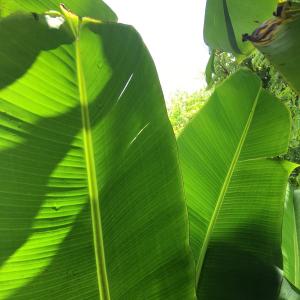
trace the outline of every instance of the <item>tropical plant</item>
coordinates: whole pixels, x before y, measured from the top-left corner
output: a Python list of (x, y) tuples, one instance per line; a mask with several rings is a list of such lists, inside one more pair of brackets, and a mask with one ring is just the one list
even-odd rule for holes
[[(258, 77), (242, 69), (222, 83), (179, 136), (177, 145), (167, 113), (155, 66), (140, 36), (132, 27), (116, 23), (116, 16), (103, 2), (96, 0), (67, 0), (59, 6), (59, 1), (0, 0), (0, 282), (0, 300), (71, 299), (196, 299), (275, 299), (298, 295), (291, 275), (284, 269), (288, 282), (282, 276), (281, 228), (287, 179), (295, 164), (272, 158), (287, 151), (291, 124), (290, 112), (278, 99), (264, 90)], [(208, 0), (206, 27), (213, 12), (218, 13), (223, 9), (227, 28), (237, 41), (225, 40), (228, 48), (245, 55), (254, 47), (237, 40), (240, 31), (250, 27), (247, 19), (236, 18), (242, 27), (228, 26), (228, 17), (234, 11), (235, 1), (224, 1), (220, 8), (215, 0)], [(263, 19), (275, 1), (267, 1), (260, 15)], [(289, 231), (291, 219), (285, 213), (285, 229)], [(246, 2), (245, 12), (252, 16), (255, 12)], [(294, 251), (286, 244), (282, 249)], [(283, 264), (291, 265), (289, 259)]]
[[(253, 51), (250, 55), (241, 62), (240, 62), (230, 53), (218, 50), (214, 50), (212, 54), (213, 61), (209, 62), (207, 68), (207, 78), (210, 89), (214, 89), (215, 86), (223, 81), (238, 70), (242, 68), (248, 68), (259, 76), (262, 81), (263, 88), (264, 88), (281, 100), (281, 102), (288, 106), (292, 116), (292, 129), (288, 152), (284, 157), (289, 160), (300, 163), (300, 116), (299, 97), (287, 83), (282, 76), (266, 58), (264, 55), (257, 51)], [(184, 118), (182, 115), (178, 118)]]
[[(178, 144), (190, 221), (191, 246), (195, 257), (199, 299), (243, 299), (244, 295), (249, 299), (276, 299), (280, 284), (275, 266), (281, 267), (281, 229), (283, 213), (282, 209), (287, 179), (290, 172), (294, 167), (292, 163), (268, 159), (287, 151), (290, 128), (290, 118), (288, 110), (280, 101), (262, 89), (260, 80), (250, 72), (239, 71), (215, 90), (211, 98), (178, 138)], [(226, 296), (223, 289), (216, 288), (221, 279), (226, 289)], [(257, 283), (253, 289), (253, 281)]]
[(254, 46), (266, 56), (270, 61), (282, 74), (293, 89), (299, 94), (300, 92), (300, 80), (298, 75), (300, 54), (298, 50), (300, 45), (299, 37), (300, 19), (300, 3), (289, 1), (287, 1), (280, 6), (281, 8), (279, 12), (272, 18), (268, 20), (256, 30), (250, 36), (246, 36), (246, 39), (252, 41)]
[[(254, 46), (265, 55), (291, 86), (284, 84), (283, 88), (279, 89), (274, 82), (268, 88), (283, 98), (287, 95), (289, 105), (294, 119), (293, 126), (293, 131), (291, 137), (291, 150), (286, 157), (294, 161), (298, 161), (299, 153), (299, 124), (298, 120), (299, 112), (299, 96), (294, 94), (290, 91), (290, 87), (299, 95), (299, 77), (298, 73), (299, 65), (299, 44), (298, 33), (300, 29), (299, 17), (300, 5), (297, 1), (289, 1), (285, 2), (281, 1), (278, 6), (276, 1), (264, 1), (261, 3), (256, 3), (248, 1), (239, 2), (233, 1), (223, 1), (222, 7), (216, 8), (217, 1), (211, 0), (207, 4), (205, 33), (206, 40), (212, 49), (212, 56), (216, 53), (215, 48), (230, 52), (235, 56), (238, 62), (247, 61), (246, 56), (253, 51)], [(291, 255), (292, 250), (287, 251), (291, 244), (289, 241), (292, 237), (297, 222), (290, 220), (293, 215), (289, 210), (285, 210), (285, 225), (283, 232), (282, 250), (285, 256), (285, 262), (283, 267), (284, 273), (293, 284), (297, 284), (295, 279), (291, 280), (291, 265), (295, 262), (294, 258), (298, 255)], [(282, 288), (280, 299), (297, 299), (300, 297), (292, 286), (285, 279), (282, 284)], [(215, 70), (212, 63), (216, 58), (211, 58), (206, 71), (208, 79), (211, 80), (212, 74)], [(214, 22), (215, 19), (209, 18), (214, 10), (221, 17), (222, 23)], [(269, 14), (268, 19), (273, 9), (273, 17), (265, 22), (261, 22), (260, 15), (265, 13)], [(243, 20), (238, 18), (239, 13), (243, 12), (247, 9), (248, 11)], [(262, 25), (256, 30), (253, 20), (258, 20)], [(215, 37), (211, 39), (213, 29), (219, 29)], [(267, 82), (269, 81), (268, 77), (263, 77)], [(286, 205), (290, 207), (289, 201), (286, 201)], [(283, 87), (281, 79), (279, 86)], [(276, 10), (272, 5), (277, 5), (277, 6)], [(250, 35), (246, 32), (254, 32)], [(296, 215), (294, 219), (300, 217)], [(255, 9), (252, 5), (256, 4)], [(220, 30), (223, 25), (223, 31)], [(219, 33), (224, 36), (218, 36)], [(218, 44), (214, 43), (218, 40)], [(251, 41), (252, 45), (247, 41)]]
[(227, 0), (222, 1), (216, 0), (207, 0), (205, 17), (204, 38), (209, 47), (213, 49), (220, 49), (224, 51), (232, 53), (238, 56), (250, 54), (253, 47), (250, 43), (244, 43), (242, 39), (242, 35), (247, 32), (252, 32), (258, 24), (262, 23), (275, 11), (278, 0), (263, 0), (265, 1), (257, 0), (247, 1)]
[[(0, 40), (5, 42), (0, 44), (1, 91), (0, 96), (1, 125), (0, 186), (0, 256), (1, 260), (0, 281), (0, 299), (162, 299), (192, 299), (194, 294), (194, 268), (187, 237), (187, 218), (180, 173), (178, 166), (175, 140), (169, 123), (161, 89), (153, 62), (140, 37), (132, 27), (113, 23), (105, 24), (98, 20), (89, 18), (80, 18), (61, 5), (62, 12), (14, 14), (0, 20)], [(30, 10), (39, 11), (39, 5), (28, 0)], [(60, 8), (48, 1), (47, 9)]]

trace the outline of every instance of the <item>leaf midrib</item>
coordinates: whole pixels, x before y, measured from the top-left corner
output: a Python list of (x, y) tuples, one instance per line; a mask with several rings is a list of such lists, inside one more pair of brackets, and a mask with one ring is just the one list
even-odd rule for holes
[(199, 258), (196, 265), (196, 286), (198, 286), (203, 265), (210, 238), (214, 228), (216, 221), (224, 200), (229, 185), (231, 181), (232, 176), (238, 161), (246, 138), (249, 131), (250, 126), (252, 122), (258, 100), (260, 96), (262, 88), (260, 87), (254, 102), (246, 124), (246, 125), (239, 141), (237, 149), (234, 155), (231, 163), (227, 173), (218, 198), (217, 203), (210, 222), (209, 223), (208, 229), (205, 236), (204, 241), (200, 250)]
[(89, 109), (89, 103), (87, 95), (86, 83), (82, 63), (80, 47), (80, 31), (81, 23), (79, 19), (78, 24), (78, 29), (75, 43), (76, 51), (76, 58), (77, 76), (80, 102), (83, 132), (84, 149), (87, 173), (88, 191), (90, 203), (93, 234), (94, 249), (97, 273), (97, 278), (99, 293), (99, 300), (110, 300), (110, 295), (108, 279), (106, 267), (102, 225), (101, 220), (100, 202), (99, 195), (94, 152)]

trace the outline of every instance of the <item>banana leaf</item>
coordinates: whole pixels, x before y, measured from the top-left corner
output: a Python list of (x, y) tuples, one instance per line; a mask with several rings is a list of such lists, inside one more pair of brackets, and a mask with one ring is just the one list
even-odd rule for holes
[(237, 56), (242, 54), (247, 55), (251, 52), (253, 48), (250, 43), (243, 43), (243, 33), (251, 32), (258, 26), (256, 25), (263, 22), (270, 17), (276, 8), (277, 0), (216, 0), (207, 0), (206, 5), (204, 32), (204, 37), (205, 41), (210, 48), (218, 49), (235, 54)]
[(98, 19), (105, 21), (116, 21), (117, 17), (113, 11), (101, 0), (86, 0), (82, 1), (76, 0), (18, 0), (0, 0), (0, 17), (5, 17), (13, 13), (19, 12), (42, 13), (46, 11), (53, 10), (57, 10), (61, 2), (69, 9), (73, 12), (82, 17), (86, 16)]
[(0, 20), (0, 229), (0, 300), (71, 299), (194, 299), (194, 264), (188, 242), (188, 226), (187, 215), (178, 163), (176, 141), (169, 122), (160, 85), (153, 61), (137, 32), (130, 26), (109, 23), (105, 24), (89, 18), (79, 18), (61, 5), (63, 13), (53, 12), (45, 14), (15, 14)]
[(284, 268), (283, 268), (285, 277), (298, 289), (300, 289), (300, 190), (290, 186), (288, 187), (285, 206), (284, 220), (283, 225), (283, 236), (282, 249), (284, 261)]
[(178, 139), (179, 152), (189, 213), (191, 245), (195, 259), (198, 290), (197, 291), (198, 299), (230, 300), (251, 299), (277, 299), (281, 282), (281, 276), (278, 268), (282, 268), (281, 233), (284, 199), (288, 176), (295, 165), (291, 163), (271, 158), (287, 151), (291, 124), (290, 114), (287, 108), (274, 97), (262, 89), (260, 80), (249, 71), (240, 70), (217, 88), (208, 102), (184, 130)]
[(300, 38), (299, 40), (300, 32), (300, 3), (288, 2), (285, 3), (281, 11), (280, 16), (270, 19), (264, 23), (248, 37), (248, 38), (258, 50), (264, 54), (283, 76), (292, 88), (299, 94), (300, 92), (300, 77), (299, 73), (300, 63)]

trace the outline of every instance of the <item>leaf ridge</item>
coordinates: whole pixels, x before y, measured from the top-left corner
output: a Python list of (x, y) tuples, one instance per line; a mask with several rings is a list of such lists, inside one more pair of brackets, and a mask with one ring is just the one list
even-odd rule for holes
[(203, 244), (200, 250), (199, 258), (196, 265), (196, 284), (198, 285), (200, 278), (201, 272), (203, 265), (210, 238), (212, 233), (221, 208), (230, 182), (235, 168), (238, 161), (251, 124), (252, 122), (255, 111), (262, 89), (260, 88), (255, 99), (245, 127), (240, 139), (237, 149), (234, 155), (228, 171), (223, 185), (222, 186), (217, 202), (216, 206), (211, 219), (209, 223), (208, 229), (205, 236)]
[[(87, 173), (88, 189), (90, 204), (93, 234), (94, 249), (96, 264), (99, 293), (100, 300), (110, 300), (110, 293), (105, 259), (105, 255), (101, 217), (100, 201), (99, 196), (97, 177), (95, 161), (94, 157), (95, 157), (93, 146), (89, 108), (89, 104), (86, 87), (86, 83), (82, 63), (80, 47), (80, 29), (82, 24), (82, 20), (76, 16), (78, 20), (75, 40), (76, 56), (77, 76), (80, 102), (83, 131), (84, 150)], [(74, 14), (70, 17), (73, 18)]]

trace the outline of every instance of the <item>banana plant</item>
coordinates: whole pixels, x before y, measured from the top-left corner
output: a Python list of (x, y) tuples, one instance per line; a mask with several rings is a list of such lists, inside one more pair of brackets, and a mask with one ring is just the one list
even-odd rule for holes
[[(1, 1), (1, 11), (12, 13), (0, 20), (0, 230), (0, 299), (20, 300), (29, 299), (195, 299), (194, 264), (188, 241), (188, 221), (177, 157), (176, 141), (170, 124), (157, 74), (151, 57), (137, 32), (131, 27), (88, 17), (78, 16), (61, 4), (61, 12), (52, 11), (57, 1), (23, 1)], [(75, 8), (80, 6), (78, 1), (66, 1)], [(40, 13), (44, 8), (51, 9), (48, 13)], [(94, 1), (96, 14), (98, 1)], [(81, 13), (84, 9), (75, 11)]]
[(264, 54), (283, 76), (292, 88), (300, 95), (300, 78), (299, 73), (300, 63), (300, 51), (299, 53), (300, 42), (299, 38), (300, 32), (300, 3), (289, 1), (279, 4), (278, 9), (277, 8), (278, 13), (275, 17), (270, 19), (265, 22), (249, 36), (246, 38), (250, 40), (257, 49)]
[(288, 145), (291, 122), (289, 110), (279, 100), (262, 89), (260, 80), (249, 71), (243, 70), (238, 72), (216, 89), (211, 98), (178, 138), (179, 151), (189, 215), (190, 225), (191, 245), (195, 259), (197, 290), (198, 299), (278, 299), (281, 280), (279, 268), (282, 268), (281, 241), (281, 231), (284, 199), (288, 176), (295, 165), (286, 161), (270, 159), (286, 152)]
[(206, 5), (204, 29), (204, 40), (211, 50), (211, 56), (206, 68), (206, 80), (209, 87), (214, 73), (215, 72), (213, 67), (214, 53), (216, 49), (231, 53), (235, 56), (238, 61), (242, 61), (246, 57), (251, 54), (255, 47), (250, 43), (245, 43), (245, 33), (254, 31), (258, 24), (262, 23), (267, 19), (269, 19), (272, 14), (276, 10), (277, 0), (254, 0), (246, 0), (242, 1), (232, 0), (207, 0)]
[[(132, 27), (115, 23), (116, 15), (101, 1), (89, 0), (82, 2), (68, 0), (59, 6), (58, 1), (0, 0), (0, 42), (0, 67), (0, 300), (49, 299), (196, 299), (196, 290), (200, 299), (272, 299), (277, 296), (281, 278), (277, 271), (281, 267), (280, 234), (284, 193), (288, 175), (294, 165), (269, 158), (286, 151), (290, 127), (290, 118), (288, 110), (272, 96), (262, 90), (260, 80), (246, 71), (241, 71), (218, 88), (208, 103), (178, 139), (180, 158), (179, 162), (175, 138), (166, 112), (163, 96), (154, 64), (140, 36)], [(190, 221), (188, 219), (185, 197), (187, 199)]]
[(205, 22), (204, 27), (204, 40), (209, 47), (213, 49), (220, 49), (224, 51), (233, 53), (237, 56), (249, 54), (252, 51), (253, 47), (250, 43), (243, 43), (243, 34), (247, 32), (251, 32), (260, 24), (270, 17), (275, 10), (278, 0), (245, 0), (241, 1), (237, 0), (207, 0), (206, 3)]
[[(300, 93), (300, 80), (298, 75), (300, 55), (298, 50), (300, 45), (299, 39), (300, 23), (300, 3), (297, 1), (279, 1), (275, 0), (259, 1), (244, 1), (226, 0), (222, 1), (214, 0), (207, 0), (205, 19), (204, 38), (207, 45), (213, 49), (220, 49), (227, 52), (233, 53), (237, 58), (241, 59), (250, 54), (254, 47), (264, 54), (283, 76), (292, 88), (298, 93)], [(257, 24), (261, 24), (258, 28)]]

